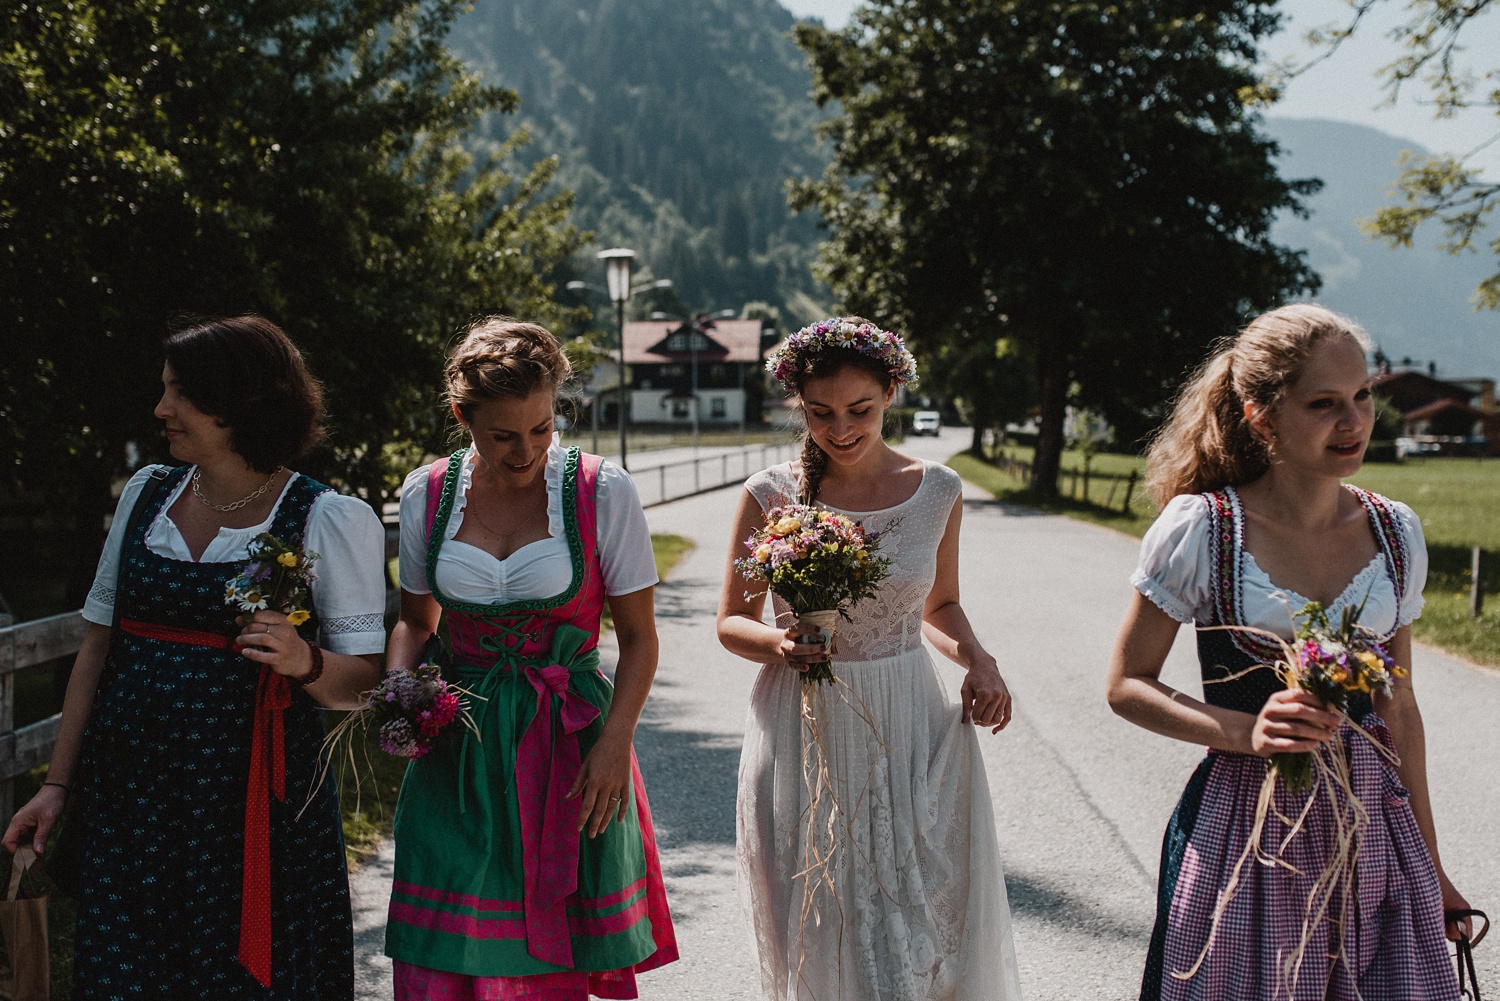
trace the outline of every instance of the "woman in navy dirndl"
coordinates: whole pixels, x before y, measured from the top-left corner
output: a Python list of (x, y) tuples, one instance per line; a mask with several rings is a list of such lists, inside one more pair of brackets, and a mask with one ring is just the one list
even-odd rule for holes
[[(1427, 791), (1422, 723), (1408, 675), (1391, 696), (1355, 696), (1348, 711), (1368, 739), (1302, 691), (1285, 689), (1268, 665), (1280, 647), (1247, 631), (1201, 627), (1253, 627), (1292, 640), (1294, 612), (1316, 599), (1337, 619), (1345, 607), (1362, 607), (1360, 622), (1379, 635), (1399, 664), (1411, 670), (1410, 622), (1420, 613), (1427, 562), (1420, 521), (1407, 506), (1340, 482), (1358, 471), (1374, 424), (1366, 335), (1350, 321), (1316, 305), (1299, 303), (1260, 316), (1199, 369), (1149, 453), (1148, 486), (1163, 511), (1143, 541), (1132, 604), (1121, 629), (1110, 670), (1109, 701), (1117, 713), (1148, 729), (1210, 748), (1179, 801), (1163, 843), (1157, 916), (1141, 987), (1142, 1001), (1280, 1001), (1454, 1001), (1460, 996), (1444, 939), (1458, 936), (1461, 923), (1444, 917), (1469, 906), (1442, 870)], [(1315, 880), (1327, 867), (1336, 813), (1329, 797), (1290, 792), (1279, 782), (1259, 841), (1264, 854), (1239, 864), (1251, 837), (1268, 758), (1278, 752), (1306, 752), (1326, 743), (1341, 749), (1349, 762), (1354, 792), (1369, 817), (1350, 878), (1326, 913), (1308, 918)], [(1180, 624), (1195, 624), (1204, 685), (1202, 702), (1167, 687), (1158, 678)], [(1371, 741), (1393, 753), (1394, 765)]]
[[(84, 614), (89, 627), (73, 670), (46, 784), (16, 815), (3, 839), (9, 850), (28, 839), (40, 853), (69, 796), (76, 801), (67, 823), (82, 825), (74, 979), (75, 999), (172, 998), (345, 1001), (353, 994), (352, 931), (338, 804), (332, 782), (317, 785), (323, 731), (320, 707), (352, 708), (378, 679), (378, 653), (383, 647), (383, 530), (369, 506), (283, 467), (317, 440), (322, 394), (288, 339), (268, 320), (245, 317), (199, 324), (167, 338), (163, 396), (157, 407), (174, 458), (189, 465), (147, 467), (134, 476), (124, 491)], [(282, 613), (264, 609), (242, 617), (225, 605), (225, 588), (247, 561), (246, 544), (262, 531), (320, 553), (309, 621), (294, 627)]]

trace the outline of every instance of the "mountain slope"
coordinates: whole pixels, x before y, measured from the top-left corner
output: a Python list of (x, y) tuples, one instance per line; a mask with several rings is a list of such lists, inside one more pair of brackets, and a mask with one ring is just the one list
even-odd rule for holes
[[(534, 132), (534, 155), (557, 154), (561, 159), (560, 181), (577, 193), (576, 223), (597, 233), (601, 246), (631, 245), (653, 278), (672, 278), (683, 303), (697, 309), (737, 308), (749, 299), (769, 299), (784, 306), (798, 294), (818, 291), (808, 269), (819, 235), (813, 218), (793, 218), (784, 200), (786, 178), (820, 173), (825, 158), (812, 134), (820, 114), (808, 98), (809, 75), (789, 35), (794, 17), (773, 0), (485, 0), (455, 25), (454, 49), (489, 81), (515, 89), (522, 100), (520, 118)], [(515, 122), (498, 119), (492, 126), (507, 131)]]
[(1403, 149), (1427, 152), (1413, 143), (1367, 127), (1326, 120), (1267, 118), (1267, 131), (1282, 145), (1282, 174), (1291, 177), (1318, 177), (1324, 180), (1323, 191), (1309, 199), (1310, 219), (1282, 218), (1273, 231), (1278, 242), (1308, 250), (1310, 261), (1324, 279), (1318, 301), (1358, 319), (1393, 360), (1409, 357), (1420, 364), (1435, 361), (1441, 373), (1453, 376), (1500, 376), (1500, 312), (1475, 312), (1469, 298), (1478, 282), (1494, 268), (1491, 256), (1466, 254), (1455, 257), (1438, 250), (1440, 231), (1428, 226), (1411, 249), (1394, 249), (1366, 237), (1357, 224), (1384, 204), (1399, 172), (1396, 161)]

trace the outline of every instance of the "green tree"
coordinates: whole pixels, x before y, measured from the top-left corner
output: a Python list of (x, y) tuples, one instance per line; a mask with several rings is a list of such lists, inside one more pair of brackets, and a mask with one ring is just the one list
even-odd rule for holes
[(152, 458), (163, 454), (151, 406), (159, 391), (160, 340), (176, 317), (256, 311), (285, 326), (328, 388), (331, 437), (307, 468), (379, 502), (408, 446), (438, 447), (444, 426), (438, 399), (443, 347), (465, 320), (491, 310), (557, 321), (547, 273), (581, 242), (565, 219), (570, 196), (546, 191), (556, 163), (546, 158), (519, 176), (507, 168), (526, 136), (517, 132), (482, 161), (465, 152), (460, 142), (482, 117), (515, 110), (514, 93), (484, 86), (444, 49), (449, 25), (464, 6), (456, 0), (260, 0), (192, 6), (163, 0), (35, 0), (0, 11), (0, 303), (7, 329), (0, 363), (0, 448), (13, 480), (46, 492), (74, 515), (86, 551), (108, 506), (110, 482), (126, 470), (129, 442)]
[(1009, 338), (1034, 360), (1040, 427), (1033, 490), (1055, 493), (1070, 386), (1079, 386), (1079, 399), (1124, 428), (1161, 403), (1212, 338), (1234, 330), (1247, 314), (1316, 284), (1301, 256), (1271, 243), (1268, 230), (1278, 210), (1293, 209), (1316, 183), (1283, 181), (1271, 162), (1277, 148), (1261, 134), (1243, 99), (1258, 83), (1253, 67), (1258, 41), (1276, 26), (1269, 4), (1246, 0), (989, 0), (892, 0), (865, 5), (841, 32), (799, 24), (796, 38), (811, 60), (815, 99), (843, 110), (824, 127), (834, 155), (822, 180), (793, 185), (793, 207), (817, 207), (831, 232), (818, 269), (847, 308), (900, 326), (924, 352), (951, 340), (992, 345)]
[[(1482, 170), (1472, 162), (1473, 154), (1407, 155), (1402, 157), (1403, 171), (1397, 185), (1402, 201), (1383, 208), (1364, 224), (1368, 232), (1394, 246), (1411, 247), (1417, 228), (1435, 220), (1445, 233), (1442, 248), (1455, 255), (1486, 247), (1496, 258), (1496, 272), (1480, 283), (1473, 298), (1478, 308), (1500, 309), (1500, 229), (1493, 228), (1492, 214), (1500, 203), (1500, 180), (1486, 180)], [(1492, 6), (1489, 0), (1461, 3), (1450, 0), (1413, 0), (1405, 6), (1409, 17), (1391, 33), (1406, 50), (1404, 55), (1380, 71), (1391, 102), (1397, 100), (1402, 89), (1413, 84), (1428, 89), (1436, 117), (1450, 117), (1462, 108), (1486, 107), (1500, 117), (1500, 88), (1480, 89), (1480, 78), (1469, 71), (1462, 56), (1465, 26)], [(1313, 39), (1335, 47), (1354, 32), (1362, 19), (1382, 0), (1355, 0), (1351, 20), (1342, 29), (1313, 33)], [(1483, 78), (1493, 80), (1497, 71), (1491, 70)]]

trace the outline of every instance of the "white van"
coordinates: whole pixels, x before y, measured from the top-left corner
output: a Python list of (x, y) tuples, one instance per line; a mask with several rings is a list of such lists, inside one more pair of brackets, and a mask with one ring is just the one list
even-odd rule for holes
[(922, 410), (915, 413), (912, 419), (912, 435), (927, 435), (938, 436), (941, 428), (941, 419), (938, 411), (930, 410)]

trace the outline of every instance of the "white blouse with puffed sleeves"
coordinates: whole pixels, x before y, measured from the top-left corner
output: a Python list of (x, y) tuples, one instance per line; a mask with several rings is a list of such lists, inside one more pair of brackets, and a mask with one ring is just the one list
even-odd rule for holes
[[(467, 492), (471, 484), (476, 456), (471, 448), (466, 455), (436, 566), (439, 590), (450, 599), (477, 604), (496, 604), (551, 597), (566, 592), (572, 583), (572, 565), (565, 528), (562, 495), (566, 450), (555, 442), (548, 450), (545, 468), (549, 537), (522, 547), (502, 561), (484, 549), (454, 540), (462, 524)], [(597, 550), (606, 594), (618, 597), (658, 583), (649, 529), (635, 486), (628, 473), (608, 460), (601, 462), (596, 485)], [(428, 594), (426, 505), (429, 467), (424, 465), (407, 476), (401, 493), (399, 582), (402, 589), (413, 594)]]
[[(1186, 624), (1209, 625), (1215, 623), (1212, 583), (1215, 554), (1208, 501), (1197, 494), (1176, 496), (1168, 503), (1142, 540), (1139, 563), (1130, 583), (1171, 618)], [(1366, 602), (1360, 621), (1378, 634), (1386, 635), (1418, 618), (1422, 610), (1428, 559), (1420, 518), (1406, 504), (1381, 497), (1394, 515), (1393, 519), (1404, 540), (1409, 563), (1403, 594), (1398, 596), (1383, 550), (1353, 577), (1328, 610), (1335, 619), (1343, 606)], [(1226, 487), (1234, 522), (1224, 528), (1234, 532), (1234, 583), (1243, 617), (1240, 624), (1265, 629), (1290, 640), (1294, 632), (1293, 616), (1308, 602), (1307, 598), (1274, 583), (1243, 545), (1243, 513), (1238, 492)]]
[[(311, 505), (303, 541), (304, 548), (321, 554), (312, 593), (319, 620), (319, 645), (334, 653), (359, 655), (383, 653), (386, 639), (384, 617), (386, 589), (384, 529), (371, 507), (362, 500), (328, 490), (318, 496)], [(120, 557), (127, 520), (154, 465), (139, 470), (123, 489), (83, 612), (85, 620), (102, 625), (111, 625)], [(248, 545), (258, 534), (268, 531), (289, 488), (301, 474), (292, 474), (266, 521), (246, 528), (222, 528), (195, 562), (207, 563), (241, 562), (248, 559)], [(159, 556), (191, 563), (196, 560), (168, 512), (192, 480), (189, 472), (174, 489), (146, 530), (146, 546)]]

